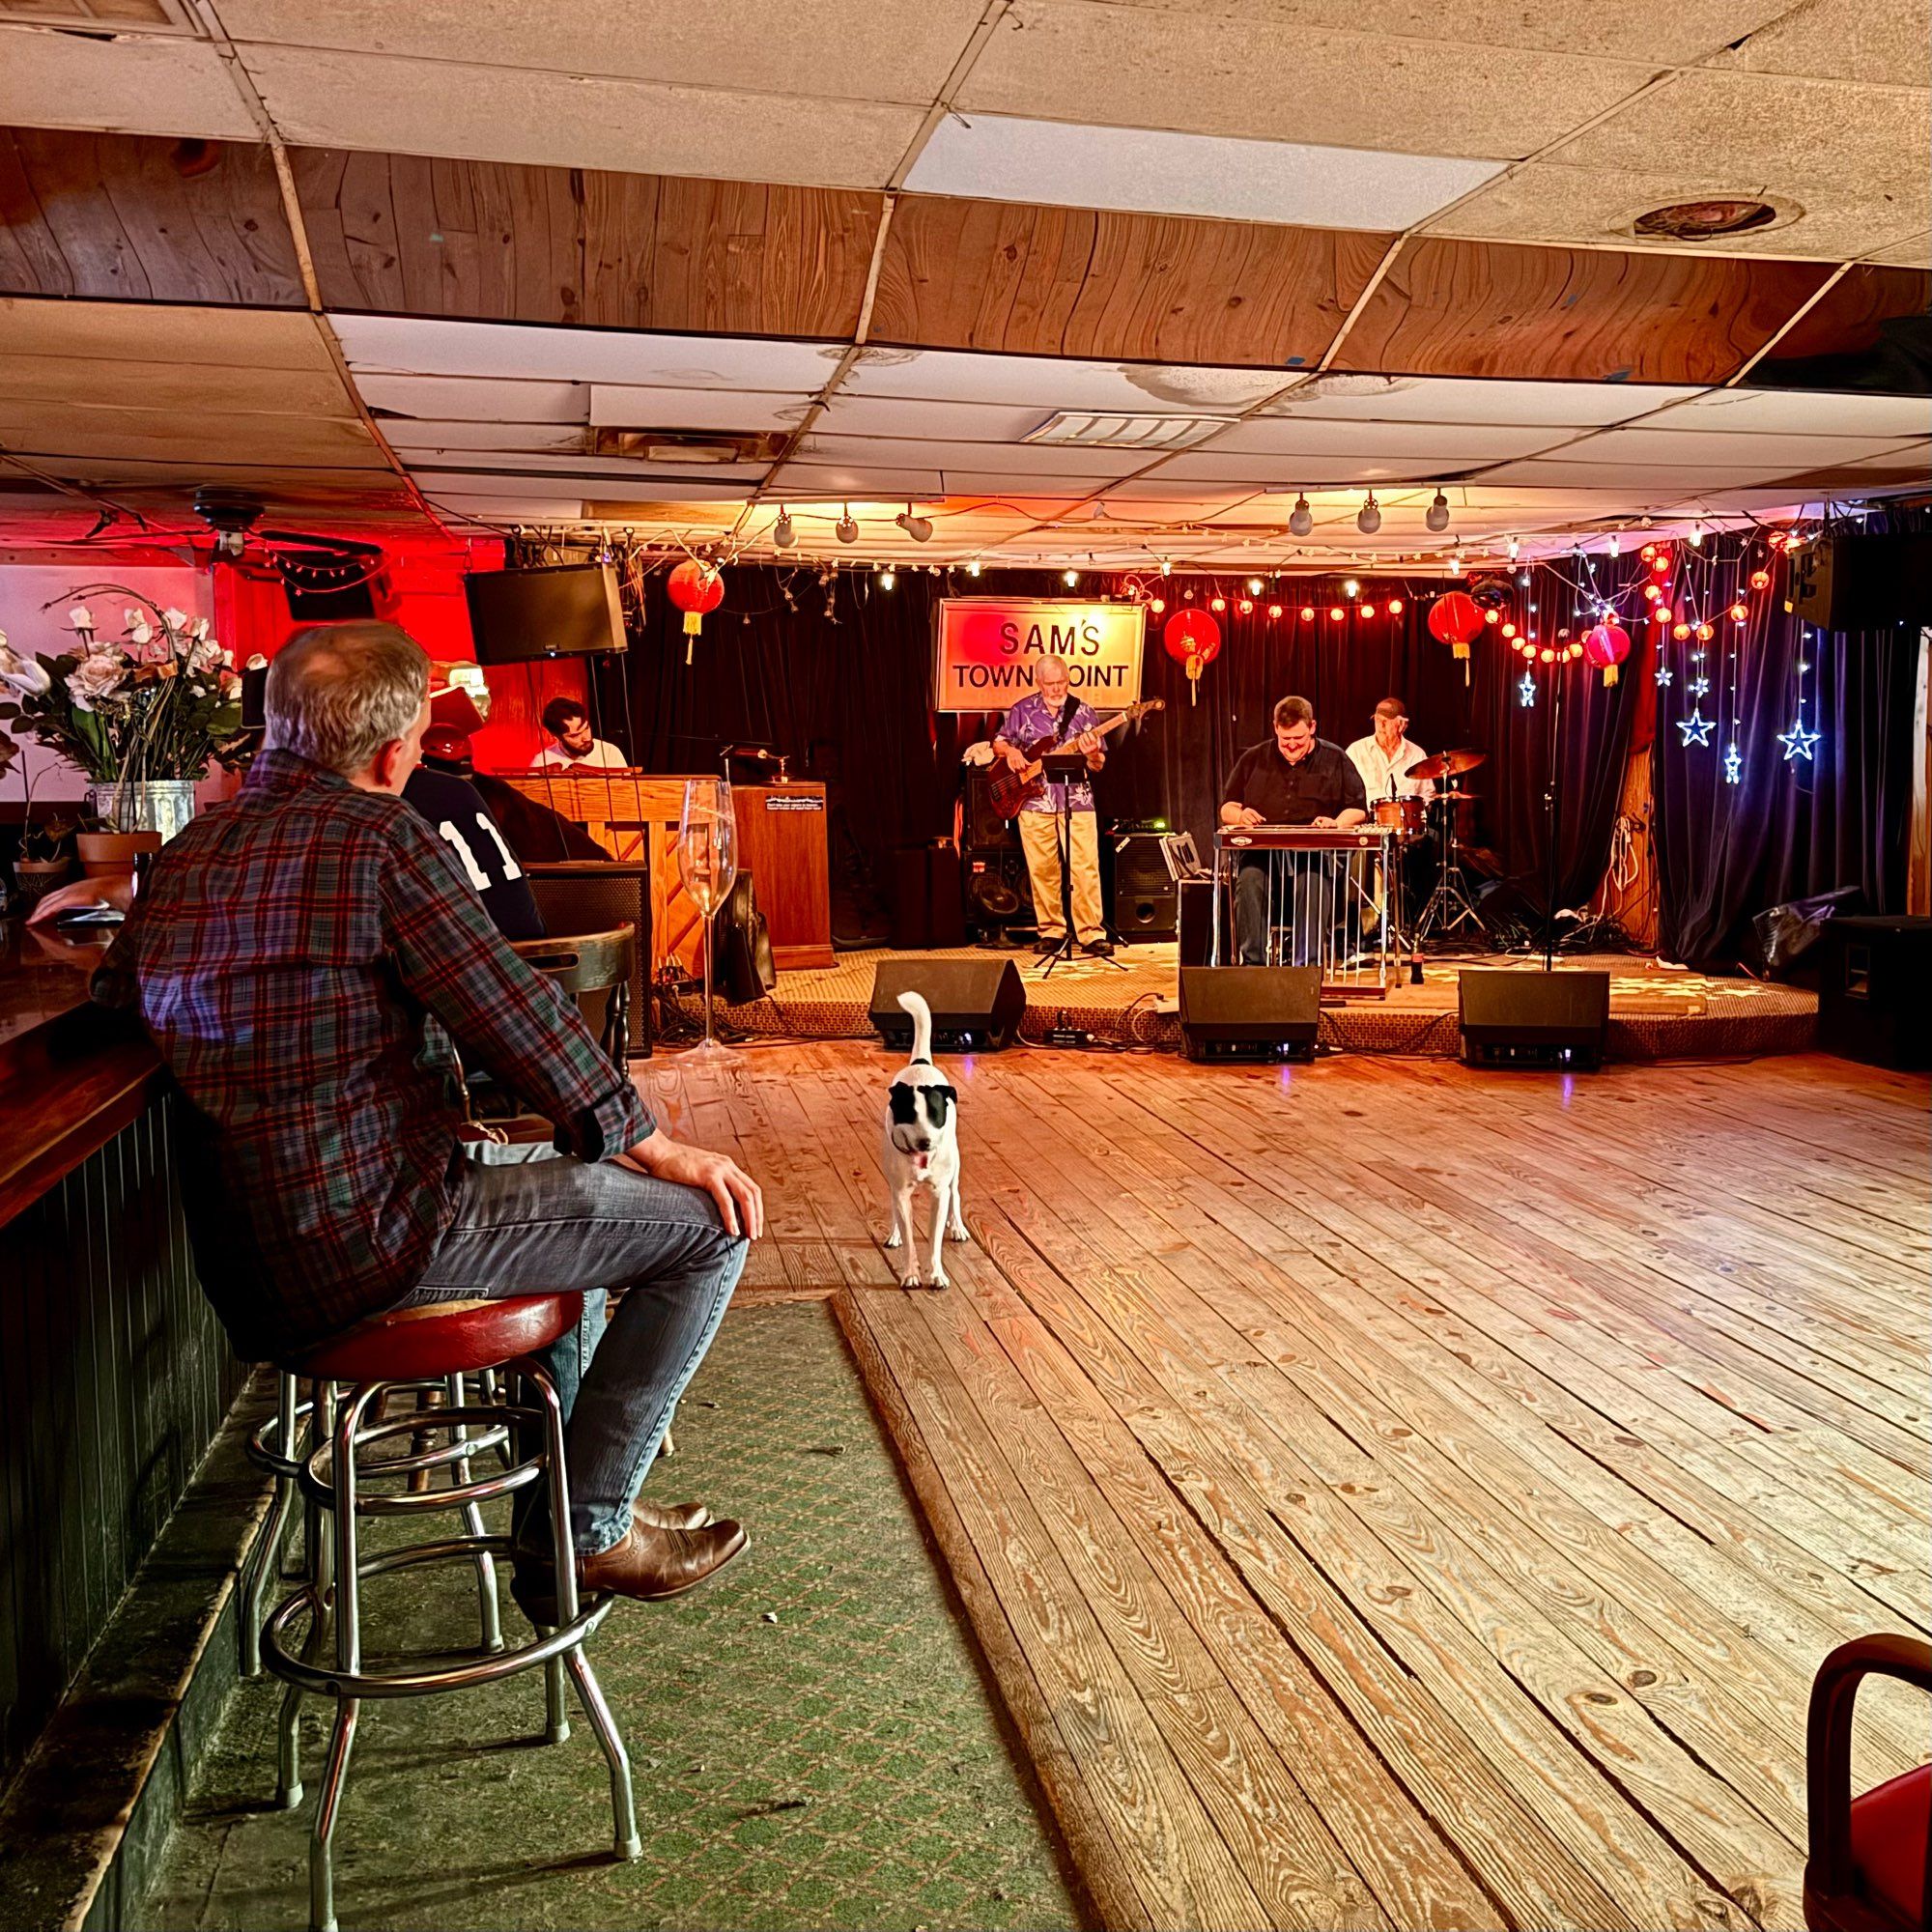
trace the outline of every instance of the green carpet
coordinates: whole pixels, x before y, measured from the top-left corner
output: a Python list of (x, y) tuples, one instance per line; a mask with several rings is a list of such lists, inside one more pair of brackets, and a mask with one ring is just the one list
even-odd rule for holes
[[(660, 1463), (647, 1492), (663, 1502), (700, 1498), (749, 1523), (753, 1547), (714, 1584), (670, 1605), (615, 1606), (589, 1653), (631, 1750), (644, 1857), (629, 1866), (611, 1862), (608, 1777), (592, 1733), (574, 1703), (571, 1740), (542, 1748), (540, 1673), (451, 1697), (365, 1705), (337, 1835), (337, 1905), (345, 1928), (1071, 1927), (1080, 1921), (1058, 1860), (992, 1711), (987, 1688), (828, 1310), (812, 1303), (733, 1313), (679, 1411), (676, 1458)], [(268, 1682), (237, 1692), (139, 1922), (143, 1927), (270, 1927), (305, 1925), (307, 1841), (326, 1734), (321, 1701), (305, 1699), (306, 1804), (296, 1814), (273, 1813), (273, 1712), (281, 1686)], [(365, 1648), (425, 1650), (475, 1627), (472, 1573), (450, 1567), (375, 1579), (365, 1586)], [(506, 1630), (524, 1628), (504, 1591)]]

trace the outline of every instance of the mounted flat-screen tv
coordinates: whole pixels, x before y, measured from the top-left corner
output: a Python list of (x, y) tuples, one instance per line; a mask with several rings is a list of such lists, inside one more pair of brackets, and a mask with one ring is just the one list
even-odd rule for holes
[(626, 644), (615, 569), (600, 563), (471, 573), (464, 581), (477, 661), (488, 666), (572, 655), (623, 652)]

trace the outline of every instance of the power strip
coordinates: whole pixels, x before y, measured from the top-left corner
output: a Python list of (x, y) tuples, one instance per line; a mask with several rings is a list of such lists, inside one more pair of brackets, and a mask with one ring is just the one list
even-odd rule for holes
[(1086, 1030), (1072, 1026), (1059, 1025), (1049, 1030), (1044, 1037), (1044, 1042), (1048, 1047), (1084, 1049), (1093, 1046), (1093, 1036)]

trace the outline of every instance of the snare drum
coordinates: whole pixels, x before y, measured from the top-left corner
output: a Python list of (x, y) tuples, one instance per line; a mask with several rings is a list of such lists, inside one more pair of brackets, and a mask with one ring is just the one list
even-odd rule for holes
[(1420, 796), (1401, 796), (1378, 801), (1374, 807), (1374, 819), (1378, 826), (1394, 828), (1406, 843), (1423, 836), (1425, 820), (1424, 802)]

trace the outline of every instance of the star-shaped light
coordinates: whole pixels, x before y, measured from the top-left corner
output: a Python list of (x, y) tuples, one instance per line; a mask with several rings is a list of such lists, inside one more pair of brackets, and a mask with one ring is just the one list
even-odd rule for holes
[(1814, 748), (1821, 738), (1821, 733), (1806, 728), (1801, 716), (1787, 731), (1777, 734), (1778, 741), (1785, 746), (1784, 758), (1787, 763), (1800, 756), (1807, 760), (1812, 760)]
[(1656, 670), (1654, 680), (1657, 686), (1663, 688), (1670, 686), (1673, 681), (1673, 673), (1667, 666), (1660, 664)]
[(1687, 688), (1693, 698), (1699, 698), (1710, 692), (1711, 686), (1708, 677), (1700, 676), (1690, 682)]
[(1734, 743), (1727, 749), (1723, 762), (1725, 783), (1734, 785), (1741, 782), (1743, 760), (1737, 748)]
[(1677, 727), (1683, 735), (1683, 747), (1688, 748), (1693, 743), (1701, 747), (1709, 745), (1711, 733), (1715, 727), (1716, 720), (1703, 720), (1700, 709), (1690, 718), (1678, 721)]
[(1525, 671), (1519, 683), (1518, 688), (1520, 706), (1527, 708), (1535, 704), (1537, 696), (1537, 687), (1531, 674)]

